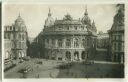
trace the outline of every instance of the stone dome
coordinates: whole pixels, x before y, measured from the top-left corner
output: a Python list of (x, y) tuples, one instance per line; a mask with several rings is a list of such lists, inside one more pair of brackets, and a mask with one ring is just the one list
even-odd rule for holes
[(54, 19), (52, 17), (48, 17), (45, 21), (45, 26), (49, 27), (53, 25), (54, 25)]
[(87, 9), (86, 8), (84, 15), (84, 16), (81, 21), (83, 24), (87, 24), (91, 25), (91, 21), (88, 15)]
[(51, 15), (52, 15), (50, 9), (49, 10), (49, 11), (47, 19), (45, 21), (45, 25), (46, 27), (50, 27), (50, 26), (54, 25), (54, 20)]
[(25, 21), (21, 18), (20, 14), (17, 19), (16, 18), (15, 23), (19, 22), (23, 22)]
[(15, 21), (14, 27), (16, 30), (17, 31), (26, 31), (26, 26), (24, 21), (20, 15), (19, 15)]

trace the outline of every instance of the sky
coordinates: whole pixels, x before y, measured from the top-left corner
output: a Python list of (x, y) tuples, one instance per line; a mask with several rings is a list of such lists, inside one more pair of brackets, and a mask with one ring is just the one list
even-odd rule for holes
[(107, 32), (111, 27), (113, 23), (113, 18), (116, 13), (116, 4), (86, 4), (88, 5), (82, 4), (5, 4), (3, 9), (4, 13), (3, 19), (4, 23), (4, 25), (12, 25), (20, 13), (21, 16), (24, 20), (27, 27), (28, 35), (28, 36), (33, 38), (35, 37), (43, 30), (45, 21), (48, 16), (49, 7), (51, 9), (52, 17), (55, 19), (63, 19), (64, 15), (66, 15), (68, 12), (73, 18), (74, 19), (78, 19), (83, 17), (84, 15), (85, 9), (87, 5), (88, 14), (90, 18), (93, 22), (94, 19), (98, 32), (99, 31)]

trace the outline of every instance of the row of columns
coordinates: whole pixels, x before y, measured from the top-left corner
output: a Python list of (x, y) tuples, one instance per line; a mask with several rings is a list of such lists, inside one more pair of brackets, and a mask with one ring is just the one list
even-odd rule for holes
[[(58, 44), (58, 39), (54, 39), (55, 43), (54, 41), (55, 44), (52, 44), (52, 38), (51, 40), (50, 38), (48, 43), (47, 39), (45, 39), (45, 48), (49, 48), (54, 47), (55, 48), (59, 47)], [(78, 41), (79, 46), (75, 48), (83, 48), (84, 47), (83, 44), (82, 39), (80, 40), (79, 38)], [(67, 48), (66, 45), (66, 38), (64, 39), (62, 39), (62, 48)], [(69, 39), (72, 41), (70, 42), (71, 44), (70, 48), (74, 48), (75, 47), (74, 44), (74, 39)], [(83, 38), (85, 42), (86, 42), (84, 38)]]

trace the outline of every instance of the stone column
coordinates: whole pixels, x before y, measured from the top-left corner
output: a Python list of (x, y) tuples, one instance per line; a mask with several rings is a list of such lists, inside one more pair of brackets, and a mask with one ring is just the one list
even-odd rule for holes
[(71, 52), (71, 61), (74, 61), (74, 53), (72, 49)]
[(47, 48), (47, 39), (45, 39), (45, 48)]
[(58, 45), (58, 41), (59, 40), (55, 39), (55, 46), (57, 49)]
[(51, 39), (49, 39), (49, 49), (51, 49), (52, 44), (51, 43)]
[(74, 48), (74, 36), (71, 41), (71, 48)]
[(81, 61), (82, 60), (81, 55), (82, 51), (79, 51), (79, 60)]
[(63, 48), (67, 47), (66, 46), (66, 42), (65, 44), (66, 41), (66, 38), (64, 38), (63, 41)]

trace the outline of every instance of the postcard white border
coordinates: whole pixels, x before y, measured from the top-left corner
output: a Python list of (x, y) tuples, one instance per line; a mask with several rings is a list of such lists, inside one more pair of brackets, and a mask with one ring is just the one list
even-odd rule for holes
[[(64, 82), (79, 82), (77, 81), (82, 82), (126, 82), (128, 81), (127, 77), (128, 79), (128, 68), (127, 70), (128, 64), (128, 54), (127, 56), (128, 52), (127, 50), (128, 48), (128, 41), (127, 43), (128, 37), (128, 31), (127, 33), (128, 29), (128, 22), (127, 24), (128, 20), (128, 3), (126, 1), (122, 1), (122, 0), (121, 1), (115, 0), (111, 2), (107, 0), (106, 0), (102, 2), (98, 2), (101, 0), (94, 0), (94, 2), (86, 1), (88, 0), (84, 1), (82, 0), (82, 2), (80, 2), (81, 0), (78, 2), (37, 2), (33, 1), (33, 2), (26, 3), (26, 1), (18, 2), (13, 2), (3, 1), (2, 6), (2, 43), (3, 41), (2, 46), (2, 61), (4, 61), (3, 58), (4, 60), (3, 56), (4, 58), (4, 36), (3, 38), (4, 34), (4, 28), (3, 30), (4, 21), (3, 23), (4, 19), (4, 8), (3, 8), (5, 4), (115, 4), (120, 3), (125, 4), (125, 78), (114, 78), (116, 79), (110, 78), (100, 78), (102, 79), (96, 78), (98, 79), (92, 78), (91, 79), (89, 78), (90, 79), (85, 78), (81, 79), (63, 78), (58, 79), (60, 78), (53, 79), (51, 78), (47, 78), (35, 79), (37, 78), (33, 79), (5, 79), (4, 77), (4, 73), (2, 70), (2, 81), (5, 82), (30, 82), (28, 81), (35, 82), (61, 82), (59, 81)], [(2, 62), (2, 69), (3, 71), (4, 63), (4, 62)]]

